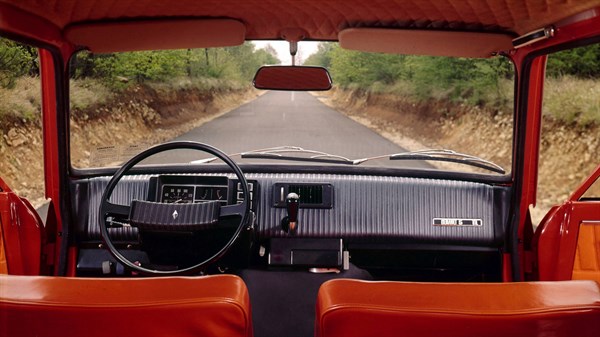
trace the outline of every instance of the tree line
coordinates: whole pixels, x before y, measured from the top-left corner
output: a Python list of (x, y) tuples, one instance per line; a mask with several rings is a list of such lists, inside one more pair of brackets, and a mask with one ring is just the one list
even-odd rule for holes
[(148, 51), (124, 53), (104, 54), (79, 53), (70, 61), (71, 75), (75, 79), (88, 78), (96, 78), (105, 81), (109, 84), (118, 83), (115, 79), (125, 79), (138, 82), (151, 81), (163, 81), (180, 77), (205, 77), (245, 81), (249, 81), (260, 66), (268, 64), (276, 64), (280, 62), (275, 55), (265, 49), (256, 49), (252, 43), (244, 43), (243, 45), (224, 48)]
[[(103, 81), (110, 86), (121, 83), (125, 80), (138, 82), (149, 81), (162, 81), (183, 76), (196, 77), (207, 77), (245, 81), (249, 81), (260, 66), (268, 64), (280, 64), (272, 48), (256, 49), (253, 44), (247, 42), (242, 45), (233, 47), (221, 48), (177, 50), (151, 51), (105, 54), (93, 54), (86, 51), (80, 52), (73, 56), (70, 63), (70, 71), (71, 77), (76, 79), (93, 78)], [(35, 76), (39, 73), (39, 69), (37, 57), (37, 49), (6, 39), (0, 38), (0, 87), (12, 88), (18, 78), (26, 75)]]
[[(513, 66), (506, 58), (499, 56), (488, 59), (478, 59), (418, 56), (360, 52), (342, 49), (337, 43), (320, 43), (317, 52), (305, 60), (304, 65), (317, 65), (326, 67), (330, 70), (334, 83), (342, 87), (358, 88), (375, 92), (392, 92), (416, 97), (417, 99), (439, 98), (470, 103), (477, 105), (490, 105), (498, 107), (506, 106), (512, 95), (512, 88), (506, 89), (514, 73)], [(548, 59), (547, 74), (552, 77), (571, 76), (582, 78), (600, 78), (600, 43), (584, 47), (560, 52), (550, 55)]]

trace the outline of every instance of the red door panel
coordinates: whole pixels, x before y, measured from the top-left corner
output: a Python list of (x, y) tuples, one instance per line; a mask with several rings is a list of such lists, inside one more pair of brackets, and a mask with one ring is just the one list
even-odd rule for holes
[(8, 274), (19, 275), (40, 275), (43, 255), (42, 252), (42, 246), (44, 231), (43, 223), (33, 207), (28, 201), (19, 197), (0, 178), (0, 223), (7, 270)]
[(537, 259), (537, 266), (538, 276), (540, 280), (592, 279), (600, 281), (600, 199), (580, 199), (600, 176), (600, 164), (591, 175), (564, 204), (552, 208), (537, 229), (533, 244)]

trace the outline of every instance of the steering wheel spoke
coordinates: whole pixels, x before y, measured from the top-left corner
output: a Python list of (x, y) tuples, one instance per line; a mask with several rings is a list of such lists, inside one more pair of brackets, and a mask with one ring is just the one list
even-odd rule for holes
[(131, 207), (130, 206), (115, 204), (108, 202), (107, 201), (104, 205), (104, 216), (109, 216), (128, 219), (130, 214)]
[(243, 216), (247, 211), (247, 205), (244, 201), (243, 203), (232, 205), (222, 206), (220, 210), (220, 217), (233, 216)]

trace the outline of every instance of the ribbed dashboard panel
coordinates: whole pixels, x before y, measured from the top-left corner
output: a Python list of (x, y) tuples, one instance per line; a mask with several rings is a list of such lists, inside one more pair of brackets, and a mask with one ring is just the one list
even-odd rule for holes
[[(257, 234), (260, 239), (290, 236), (280, 229), (280, 221), (286, 214), (285, 208), (273, 208), (272, 188), (275, 183), (300, 183), (307, 182), (333, 184), (334, 204), (332, 209), (300, 209), (297, 237), (340, 237), (354, 241), (391, 241), (401, 243), (455, 243), (479, 245), (489, 245), (497, 240), (494, 221), (502, 221), (494, 218), (494, 187), (483, 183), (417, 178), (344, 175), (286, 174), (246, 174), (247, 178), (257, 180), (260, 185), (260, 195), (257, 216)], [(89, 202), (88, 221), (83, 226), (88, 238), (92, 239), (99, 238), (98, 220), (98, 210), (102, 193), (110, 177), (99, 177), (77, 182), (88, 184), (87, 195)], [(124, 178), (114, 191), (111, 201), (115, 203), (129, 204), (132, 199), (146, 199), (151, 175), (139, 175)], [(433, 218), (482, 219), (483, 226), (433, 226)], [(121, 233), (129, 237), (134, 233)]]

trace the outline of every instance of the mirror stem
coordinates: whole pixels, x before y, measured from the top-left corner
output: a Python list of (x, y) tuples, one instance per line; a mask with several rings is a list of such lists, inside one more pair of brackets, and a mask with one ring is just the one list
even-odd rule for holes
[(290, 41), (290, 51), (292, 62), (292, 66), (295, 66), (295, 56), (297, 52), (298, 46), (298, 42), (296, 41)]

